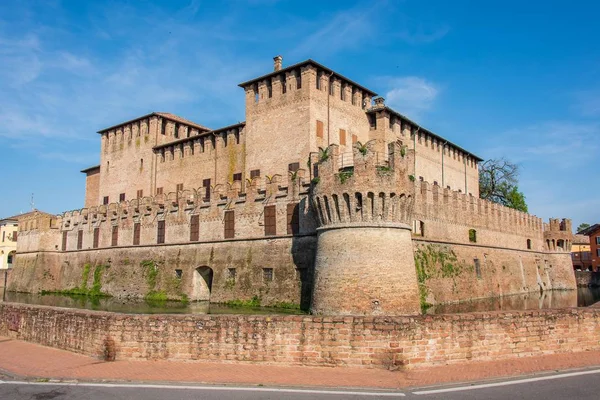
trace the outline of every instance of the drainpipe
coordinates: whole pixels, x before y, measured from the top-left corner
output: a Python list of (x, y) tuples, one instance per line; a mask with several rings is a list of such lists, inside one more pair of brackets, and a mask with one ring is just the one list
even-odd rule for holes
[(442, 188), (446, 187), (445, 186), (445, 181), (444, 183), (445, 178), (444, 169), (444, 158), (445, 148), (447, 144), (447, 141), (445, 141), (442, 148)]
[(465, 194), (468, 194), (468, 190), (467, 173), (467, 161), (466, 156), (465, 158), (463, 154), (464, 167), (465, 175)]
[(330, 107), (331, 87), (331, 78), (333, 74), (333, 70), (329, 75), (328, 77), (327, 98), (327, 123), (328, 121), (327, 128), (327, 139), (328, 147), (330, 144)]

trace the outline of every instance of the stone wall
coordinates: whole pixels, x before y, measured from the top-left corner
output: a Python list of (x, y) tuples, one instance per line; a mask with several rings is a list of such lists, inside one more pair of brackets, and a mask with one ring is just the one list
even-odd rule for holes
[(478, 361), (507, 359), (548, 354), (600, 350), (600, 309), (574, 309), (405, 317), (330, 317), (284, 316), (196, 315), (131, 315), (5, 303), (0, 305), (0, 335), (72, 351), (101, 358), (114, 356), (118, 360), (157, 359), (263, 363), (291, 365), (326, 366), (348, 366), (372, 368), (418, 367)]

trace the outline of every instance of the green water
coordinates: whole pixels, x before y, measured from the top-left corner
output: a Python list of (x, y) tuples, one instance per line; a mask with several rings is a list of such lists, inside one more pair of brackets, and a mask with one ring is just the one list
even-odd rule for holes
[(72, 296), (48, 294), (43, 295), (26, 293), (6, 292), (6, 302), (11, 302), (69, 308), (74, 308), (113, 312), (139, 314), (295, 314), (300, 315), (305, 313), (297, 309), (284, 309), (265, 307), (235, 307), (218, 304), (212, 304), (208, 302), (194, 302), (184, 303), (175, 301), (149, 302), (142, 300), (119, 299), (112, 297), (93, 298), (82, 296)]
[[(205, 302), (192, 302), (188, 303), (174, 302), (156, 302), (138, 301), (111, 297), (103, 298), (93, 298), (82, 296), (70, 296), (49, 294), (45, 295), (24, 293), (6, 292), (6, 302), (12, 302), (60, 307), (85, 309), (123, 313), (144, 314), (280, 314), (288, 314), (303, 315), (303, 311), (295, 309), (285, 309), (262, 307), (235, 307)], [(497, 311), (509, 311), (577, 307), (586, 307), (600, 301), (600, 288), (580, 288), (570, 291), (552, 291), (488, 298), (459, 303), (435, 305), (428, 309), (427, 314), (440, 314)]]
[(586, 288), (581, 287), (576, 290), (558, 290), (488, 298), (450, 304), (442, 304), (433, 306), (427, 310), (427, 314), (444, 314), (495, 311), (510, 311), (544, 309), (553, 309), (575, 307), (586, 307), (600, 301), (600, 288)]

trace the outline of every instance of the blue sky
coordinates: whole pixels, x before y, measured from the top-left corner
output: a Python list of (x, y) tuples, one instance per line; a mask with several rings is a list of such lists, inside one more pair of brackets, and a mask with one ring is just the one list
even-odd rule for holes
[(3, 179), (0, 217), (29, 210), (31, 193), (35, 193), (35, 207), (55, 214), (83, 206), (85, 181), (79, 170), (99, 162), (99, 129), (154, 111), (169, 111), (213, 128), (244, 120), (243, 92), (236, 84), (272, 70), (272, 56), (283, 54), (285, 66), (310, 57), (385, 96), (388, 104), (433, 131), (486, 159), (504, 156), (521, 166), (520, 187), (526, 196), (530, 212), (541, 217), (572, 217), (575, 224), (600, 222), (600, 190), (597, 163), (600, 152), (600, 26), (597, 22), (600, 3), (589, 1), (360, 1), (170, 1), (3, 1), (0, 5), (0, 143), (2, 150)]

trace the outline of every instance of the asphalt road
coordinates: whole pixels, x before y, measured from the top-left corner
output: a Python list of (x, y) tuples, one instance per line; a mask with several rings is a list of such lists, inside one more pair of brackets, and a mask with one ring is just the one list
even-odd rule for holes
[(439, 399), (450, 400), (489, 399), (493, 400), (518, 399), (538, 400), (561, 399), (600, 399), (600, 369), (548, 375), (541, 375), (521, 379), (488, 381), (461, 385), (453, 385), (424, 388), (415, 388), (396, 392), (388, 391), (330, 390), (286, 388), (246, 387), (204, 386), (177, 386), (145, 384), (61, 383), (0, 381), (0, 399), (31, 400), (52, 400), (83, 399), (98, 400), (111, 399), (156, 400), (160, 399), (175, 400), (199, 399), (206, 400), (235, 400), (244, 399), (253, 400), (282, 399), (297, 400), (320, 399), (324, 400), (345, 399), (417, 399), (428, 400)]

